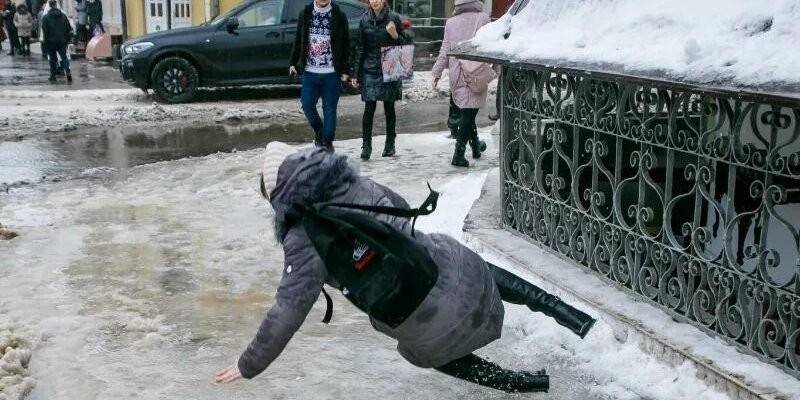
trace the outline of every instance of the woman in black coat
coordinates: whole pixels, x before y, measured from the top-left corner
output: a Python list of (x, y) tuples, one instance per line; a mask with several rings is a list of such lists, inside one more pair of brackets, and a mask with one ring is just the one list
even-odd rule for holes
[(88, 23), (89, 35), (93, 37), (94, 32), (97, 27), (104, 33), (105, 31), (102, 22), (103, 11), (102, 4), (100, 0), (88, 0), (86, 7), (86, 11), (88, 19)]
[(386, 5), (384, 0), (369, 0), (370, 9), (363, 16), (360, 23), (359, 33), (356, 41), (354, 77), (351, 82), (354, 87), (361, 87), (361, 96), (366, 105), (362, 121), (362, 136), (363, 140), (361, 158), (367, 161), (370, 157), (372, 148), (372, 132), (374, 115), (377, 101), (383, 101), (386, 118), (386, 132), (387, 136), (382, 156), (386, 157), (395, 155), (396, 118), (394, 106), (394, 102), (402, 98), (402, 81), (383, 82), (381, 55), (381, 47), (412, 44), (412, 37), (403, 29), (399, 15), (391, 11)]

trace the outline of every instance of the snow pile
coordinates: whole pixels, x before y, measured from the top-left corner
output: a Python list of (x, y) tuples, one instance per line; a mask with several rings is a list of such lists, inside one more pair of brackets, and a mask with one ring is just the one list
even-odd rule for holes
[(278, 119), (282, 120), (299, 118), (303, 116), (302, 111), (298, 110), (291, 111), (283, 109), (245, 108), (227, 108), (217, 122), (233, 122), (247, 120), (257, 120)]
[(14, 328), (9, 320), (2, 314), (0, 314), (0, 400), (21, 400), (31, 392), (35, 385), (35, 380), (30, 376), (29, 365), (31, 354), (30, 346), (28, 340), (17, 332), (15, 332)]
[(439, 82), (437, 89), (433, 89), (432, 86), (433, 78), (431, 73), (426, 71), (427, 72), (415, 72), (413, 79), (409, 82), (403, 85), (403, 100), (411, 102), (423, 101), (431, 99), (441, 98), (449, 96), (449, 88), (446, 77)]
[[(0, 223), (0, 240), (10, 240), (18, 236), (19, 235), (15, 232), (5, 227)], [(0, 351), (2, 351), (2, 348), (0, 348)]]
[(46, 99), (56, 99), (61, 100), (65, 99), (84, 100), (91, 100), (120, 101), (124, 99), (143, 99), (147, 97), (140, 89), (105, 89), (99, 90), (95, 89), (79, 90), (55, 90), (51, 91), (31, 90), (18, 89), (12, 90), (0, 90), (0, 98), (9, 99), (35, 99), (39, 98)]
[[(776, 0), (765, 2), (741, 0), (538, 0), (531, 2), (514, 16), (508, 14), (481, 29), (473, 41), (480, 51), (495, 54), (517, 61), (536, 60), (561, 60), (570, 62), (615, 64), (625, 72), (660, 70), (675, 78), (700, 82), (726, 82), (747, 86), (771, 83), (800, 83), (800, 52), (796, 51), (800, 30), (800, 3), (795, 0)], [(507, 40), (502, 39), (505, 33), (511, 33)]]

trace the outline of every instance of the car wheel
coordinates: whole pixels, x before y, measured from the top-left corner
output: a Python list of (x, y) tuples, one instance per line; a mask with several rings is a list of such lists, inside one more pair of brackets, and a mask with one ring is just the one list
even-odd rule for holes
[(151, 75), (151, 86), (158, 98), (163, 101), (169, 103), (179, 103), (188, 101), (193, 98), (199, 83), (199, 76), (195, 67), (186, 59), (179, 57), (168, 57), (159, 61), (153, 69)]

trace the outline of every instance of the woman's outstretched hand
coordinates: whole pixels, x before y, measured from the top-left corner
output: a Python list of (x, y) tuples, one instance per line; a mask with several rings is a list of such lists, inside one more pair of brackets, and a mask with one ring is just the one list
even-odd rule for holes
[(217, 373), (215, 379), (217, 383), (230, 383), (240, 379), (242, 376), (240, 372), (237, 363), (222, 370)]

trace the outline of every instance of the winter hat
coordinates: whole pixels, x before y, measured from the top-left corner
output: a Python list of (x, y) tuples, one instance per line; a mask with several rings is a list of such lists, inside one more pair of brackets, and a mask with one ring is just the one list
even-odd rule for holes
[(277, 141), (269, 142), (264, 152), (264, 161), (262, 169), (263, 176), (262, 177), (266, 192), (268, 194), (275, 188), (277, 180), (278, 170), (280, 166), (286, 158), (297, 151), (295, 148), (285, 143)]

